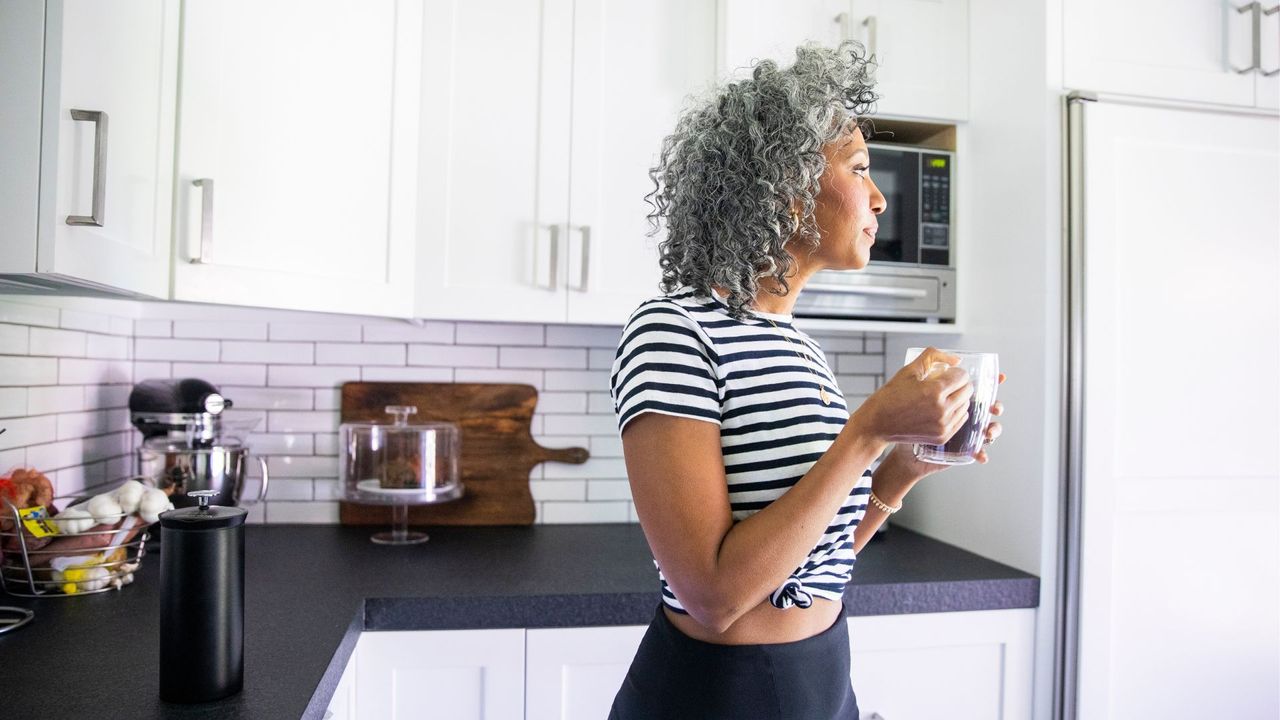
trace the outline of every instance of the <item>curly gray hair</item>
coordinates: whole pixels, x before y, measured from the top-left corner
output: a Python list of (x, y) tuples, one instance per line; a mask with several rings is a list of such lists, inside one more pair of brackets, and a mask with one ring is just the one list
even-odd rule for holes
[[(834, 49), (809, 44), (796, 49), (796, 62), (784, 69), (771, 59), (755, 63), (749, 79), (727, 83), (683, 112), (673, 133), (664, 140), (658, 164), (649, 171), (656, 188), (645, 197), (653, 209), (648, 216), (654, 236), (665, 224), (667, 236), (658, 243), (663, 292), (670, 293), (682, 285), (710, 293), (712, 284), (727, 289), (731, 315), (741, 320), (760, 287), (760, 279), (771, 276), (780, 284), (775, 294), (786, 295), (793, 259), (783, 247), (793, 234), (815, 249), (820, 239), (813, 216), (820, 178), (827, 167), (823, 147), (856, 127), (866, 132), (862, 118), (871, 111), (877, 98), (873, 90), (874, 61), (858, 43), (847, 42)], [(798, 205), (799, 223), (790, 216), (793, 206)]]

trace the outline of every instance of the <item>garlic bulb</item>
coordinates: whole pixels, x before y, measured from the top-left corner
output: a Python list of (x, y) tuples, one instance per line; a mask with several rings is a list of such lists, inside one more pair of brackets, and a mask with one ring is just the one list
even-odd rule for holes
[(138, 507), (138, 512), (144, 522), (151, 523), (158, 521), (158, 514), (174, 508), (168, 497), (164, 492), (155, 488), (145, 488)]
[(109, 494), (101, 494), (91, 498), (87, 504), (87, 510), (93, 517), (96, 522), (102, 524), (114, 524), (123, 518), (124, 511), (113, 495)]
[(75, 534), (87, 531), (96, 524), (93, 515), (80, 507), (72, 507), (63, 511), (53, 518), (58, 528), (60, 534)]
[(114, 496), (125, 514), (136, 512), (144, 493), (145, 486), (136, 480), (128, 480), (113, 491)]

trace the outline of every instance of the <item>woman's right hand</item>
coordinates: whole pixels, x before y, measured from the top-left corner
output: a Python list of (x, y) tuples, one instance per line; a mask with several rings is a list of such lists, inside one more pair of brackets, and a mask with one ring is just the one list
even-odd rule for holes
[(863, 430), (888, 443), (944, 444), (960, 429), (968, 416), (968, 405), (973, 392), (973, 386), (967, 371), (957, 367), (958, 357), (929, 346), (911, 363), (906, 365), (862, 404), (853, 415)]

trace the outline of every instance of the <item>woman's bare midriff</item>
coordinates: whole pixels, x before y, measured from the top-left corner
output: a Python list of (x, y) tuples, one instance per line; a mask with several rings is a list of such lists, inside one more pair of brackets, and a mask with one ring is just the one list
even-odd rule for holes
[(817, 635), (830, 628), (840, 614), (842, 603), (816, 598), (810, 608), (793, 607), (785, 610), (776, 608), (767, 600), (744, 614), (723, 633), (716, 634), (700, 624), (689, 615), (677, 613), (664, 606), (663, 610), (672, 623), (687, 636), (709, 643), (731, 645), (756, 644), (772, 644), (798, 641)]

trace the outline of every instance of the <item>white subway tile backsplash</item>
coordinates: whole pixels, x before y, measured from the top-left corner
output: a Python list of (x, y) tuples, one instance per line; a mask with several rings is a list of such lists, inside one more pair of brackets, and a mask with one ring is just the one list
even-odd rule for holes
[(588, 368), (594, 370), (611, 370), (616, 356), (616, 349), (593, 348), (589, 350)]
[(546, 375), (546, 390), (562, 390), (609, 391), (609, 373), (605, 371), (560, 371), (547, 370)]
[(312, 343), (290, 342), (223, 341), (221, 359), (226, 362), (274, 363), (281, 364), (300, 364), (311, 365), (315, 360), (315, 351)]
[(338, 477), (338, 464), (332, 457), (310, 456), (269, 456), (268, 461), (268, 469), (273, 479), (277, 477), (334, 478)]
[(173, 363), (171, 371), (173, 378), (185, 378), (189, 377), (203, 379), (218, 386), (229, 385), (266, 386), (267, 366), (259, 364), (205, 363)]
[(546, 346), (557, 346), (599, 348), (616, 349), (621, 337), (621, 326), (587, 326), (565, 325), (548, 325), (546, 329)]
[(134, 361), (134, 372), (135, 382), (141, 382), (150, 379), (166, 379), (172, 377), (172, 363), (161, 361)]
[(397, 344), (344, 343), (317, 343), (316, 348), (316, 362), (323, 364), (353, 364), (369, 366), (404, 366), (406, 359), (406, 346)]
[(0, 324), (0, 354), (11, 355), (25, 355), (29, 353), (29, 340), (30, 332), (34, 329), (24, 325)]
[(268, 419), (268, 425), (267, 429), (271, 432), (331, 432), (337, 429), (338, 423), (338, 413), (334, 411), (270, 411)]
[(0, 301), (0, 323), (8, 323), (29, 326), (58, 327), (59, 323), (59, 312), (57, 308), (29, 304), (3, 297)]
[(257, 432), (250, 435), (247, 444), (253, 454), (258, 455), (298, 455), (307, 456), (313, 454), (313, 435), (309, 433), (275, 433)]
[[(411, 322), (376, 318), (321, 316), (309, 323), (301, 313), (178, 306), (171, 317), (132, 319), (129, 307), (103, 304), (106, 312), (65, 310), (0, 297), (0, 428), (0, 471), (25, 463), (49, 471), (60, 489), (115, 483), (133, 472), (138, 434), (129, 424), (127, 402), (132, 383), (154, 377), (198, 377), (217, 384), (235, 404), (225, 418), (259, 423), (247, 441), (252, 453), (268, 461), (274, 481), (269, 501), (252, 507), (250, 522), (335, 523), (338, 518), (339, 412), (342, 382), (493, 382), (531, 384), (541, 392), (530, 432), (545, 447), (585, 447), (592, 454), (586, 464), (541, 463), (529, 475), (540, 522), (636, 522), (608, 385), (621, 327), (437, 321)], [(854, 409), (882, 382), (885, 371), (884, 334), (815, 337), (824, 348), (849, 403)], [(147, 313), (162, 313), (171, 305), (147, 305)], [(245, 497), (256, 497), (256, 479), (246, 488)], [(259, 474), (255, 461), (250, 466), (251, 478)]]
[(360, 368), (356, 366), (303, 366), (271, 365), (268, 369), (268, 384), (272, 386), (293, 387), (334, 387), (346, 382), (360, 378)]
[(30, 355), (39, 356), (68, 357), (84, 357), (86, 349), (86, 332), (39, 327), (30, 329)]
[(339, 507), (337, 502), (314, 502), (268, 502), (266, 509), (266, 522), (271, 523), (302, 524), (337, 524), (339, 519)]
[(314, 399), (313, 406), (315, 410), (339, 410), (341, 406), (341, 388), (321, 388), (312, 390)]
[(625, 480), (597, 480), (593, 479), (587, 481), (587, 501), (612, 501), (623, 500), (628, 501), (632, 499), (629, 481)]
[(616, 433), (609, 436), (592, 436), (589, 449), (592, 457), (597, 458), (619, 458), (623, 457), (623, 451), (621, 439)]
[(112, 360), (59, 358), (58, 362), (58, 383), (63, 384), (111, 384), (132, 382), (132, 363), (126, 360)]
[(531, 348), (512, 347), (499, 349), (499, 366), (506, 368), (545, 368), (568, 369), (587, 369), (587, 355), (585, 349), (573, 348)]
[(169, 320), (149, 319), (138, 319), (134, 321), (134, 337), (159, 338), (167, 338), (173, 336), (173, 321)]
[(128, 404), (128, 398), (132, 389), (132, 385), (126, 384), (117, 384), (115, 385), (88, 385), (82, 387), (83, 395), (84, 409), (125, 408)]
[(361, 340), (361, 327), (357, 322), (345, 323), (328, 323), (318, 324), (279, 322), (271, 322), (269, 328), (269, 338), (273, 341), (314, 341), (357, 342)]
[(592, 414), (606, 414), (613, 415), (615, 411), (613, 405), (612, 398), (608, 392), (597, 392), (595, 393), (590, 393), (589, 407), (588, 412)]
[(57, 383), (58, 373), (57, 360), (46, 358), (0, 356), (0, 386), (18, 386), (49, 385)]
[(216, 362), (220, 360), (219, 349), (219, 342), (214, 340), (165, 339), (160, 338), (140, 338), (135, 340), (135, 357), (140, 360), (196, 361), (201, 362)]
[(535, 502), (548, 501), (576, 501), (580, 502), (586, 500), (586, 480), (532, 480), (530, 484), (531, 493)]
[(313, 499), (313, 485), (311, 479), (281, 477), (271, 479), (268, 484), (266, 501), (309, 501)]
[(467, 344), (539, 346), (544, 344), (544, 326), (540, 324), (513, 324), (458, 322), (455, 331), (455, 343), (462, 345)]
[(81, 386), (61, 386), (52, 385), (35, 387), (21, 390), (25, 394), (26, 402), (25, 413), (34, 416), (65, 412), (75, 412), (84, 409), (84, 394)]
[(311, 410), (313, 406), (313, 390), (306, 388), (273, 388), (224, 385), (219, 388), (222, 395), (232, 401), (234, 407), (244, 409), (279, 410)]
[(108, 334), (112, 333), (112, 324), (110, 316), (103, 314), (63, 308), (61, 312), (59, 325), (63, 328), (74, 330), (82, 330)]
[(403, 321), (382, 323), (366, 323), (363, 327), (363, 339), (365, 343), (387, 342), (452, 344), (454, 340), (454, 322), (426, 321), (420, 326)]
[(543, 523), (628, 523), (628, 502), (570, 502), (548, 501), (542, 503), (539, 521)]
[(57, 428), (56, 416), (45, 415), (41, 416), (7, 419), (2, 423), (7, 432), (0, 434), (0, 450), (30, 446), (42, 443), (49, 443), (56, 440)]
[(607, 416), (599, 415), (546, 415), (543, 420), (545, 432), (550, 435), (604, 435), (613, 434), (616, 430), (616, 423), (614, 418), (611, 414)]
[(314, 436), (314, 451), (316, 456), (338, 456), (339, 436), (337, 433), (316, 433)]
[(28, 414), (28, 388), (0, 388), (0, 418), (22, 417)]
[(176, 338), (196, 338), (226, 340), (267, 340), (267, 322), (245, 322), (210, 320), (174, 320), (172, 330), (172, 336)]
[(86, 350), (85, 355), (90, 358), (115, 359), (126, 359), (130, 357), (132, 342), (131, 338), (113, 335), (103, 335), (89, 332), (86, 336)]
[(549, 414), (576, 414), (585, 413), (587, 409), (587, 394), (580, 392), (544, 392), (539, 394), (535, 412)]
[(385, 382), (451, 382), (455, 380), (454, 376), (455, 372), (452, 368), (416, 367), (379, 367), (375, 366), (362, 368), (360, 380), (364, 381)]
[(843, 375), (866, 374), (880, 374), (885, 372), (885, 359), (883, 355), (862, 355), (840, 354), (837, 361), (836, 373)]
[(582, 464), (548, 462), (543, 464), (543, 476), (548, 479), (570, 479), (574, 478), (593, 479), (622, 479), (627, 477), (625, 462), (620, 458), (598, 458), (592, 457)]
[(454, 372), (454, 382), (487, 383), (510, 383), (531, 385), (537, 389), (542, 389), (544, 383), (543, 376), (543, 371), (535, 370), (462, 368), (457, 368)]
[(467, 367), (492, 368), (498, 366), (498, 347), (476, 346), (428, 345), (415, 344), (408, 347), (408, 364), (418, 366), (432, 366), (462, 368)]

